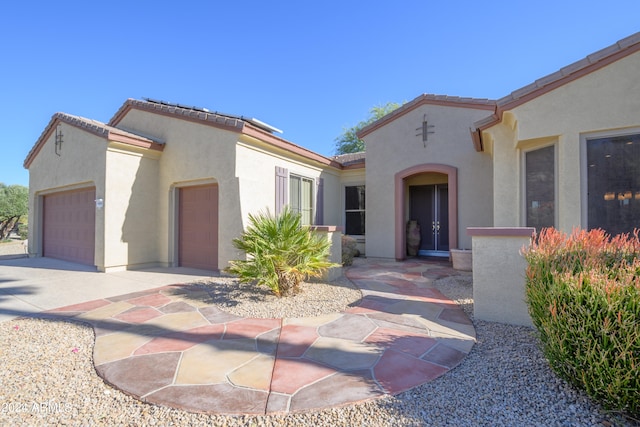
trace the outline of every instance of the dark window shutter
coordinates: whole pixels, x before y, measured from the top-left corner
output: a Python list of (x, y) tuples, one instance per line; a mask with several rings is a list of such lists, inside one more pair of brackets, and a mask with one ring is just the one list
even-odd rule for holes
[(276, 166), (275, 181), (275, 214), (278, 215), (282, 212), (284, 206), (288, 204), (288, 187), (287, 183), (288, 177), (288, 169)]
[(324, 225), (324, 182), (324, 178), (318, 178), (317, 182), (316, 201), (316, 206), (315, 225)]

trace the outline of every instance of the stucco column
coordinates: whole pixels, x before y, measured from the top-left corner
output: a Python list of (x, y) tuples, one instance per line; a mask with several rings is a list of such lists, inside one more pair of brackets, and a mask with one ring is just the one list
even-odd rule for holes
[[(321, 238), (327, 238), (331, 243), (329, 261), (333, 263), (342, 264), (342, 242), (341, 238), (342, 234), (342, 227), (334, 226), (315, 226), (311, 227), (312, 231)], [(321, 278), (322, 280), (331, 281), (340, 277), (343, 273), (343, 267), (334, 267), (327, 270)]]
[(521, 253), (522, 248), (529, 245), (535, 229), (528, 227), (513, 228), (483, 227), (469, 227), (466, 232), (472, 236), (474, 317), (480, 320), (518, 325), (533, 326), (528, 310), (525, 297), (525, 275), (527, 264)]

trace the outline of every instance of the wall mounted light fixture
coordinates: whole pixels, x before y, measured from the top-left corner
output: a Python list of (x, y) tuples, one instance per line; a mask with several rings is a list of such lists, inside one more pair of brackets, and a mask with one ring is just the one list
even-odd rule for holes
[(96, 198), (98, 199), (95, 199), (96, 207), (98, 209), (102, 209), (104, 206), (104, 199), (100, 198)]
[(63, 140), (63, 132), (62, 134), (61, 124), (57, 124), (59, 125), (56, 127), (55, 138), (55, 146), (54, 148), (56, 155), (60, 156)]

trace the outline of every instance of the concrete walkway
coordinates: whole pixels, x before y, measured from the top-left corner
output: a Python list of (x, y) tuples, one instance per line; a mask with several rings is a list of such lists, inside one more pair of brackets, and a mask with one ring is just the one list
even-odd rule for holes
[(347, 269), (347, 275), (363, 292), (361, 304), (344, 312), (312, 318), (288, 319), (264, 319), (242, 318), (227, 313), (210, 304), (211, 296), (198, 285), (174, 285), (81, 303), (49, 311), (52, 316), (69, 316), (92, 324), (96, 333), (94, 361), (98, 373), (109, 383), (143, 401), (198, 412), (226, 414), (267, 414), (306, 411), (354, 403), (404, 391), (434, 379), (459, 364), (475, 344), (475, 331), (469, 319), (456, 304), (445, 297), (432, 286), (433, 280), (458, 273), (445, 264), (422, 261), (369, 263)]
[(0, 248), (6, 252), (0, 256), (0, 322), (23, 316), (29, 316), (39, 312), (63, 306), (145, 290), (171, 284), (184, 283), (210, 278), (213, 272), (186, 268), (157, 268), (135, 271), (125, 271), (109, 273), (98, 273), (94, 267), (48, 258), (29, 258), (22, 255), (8, 255), (7, 244), (1, 244)]

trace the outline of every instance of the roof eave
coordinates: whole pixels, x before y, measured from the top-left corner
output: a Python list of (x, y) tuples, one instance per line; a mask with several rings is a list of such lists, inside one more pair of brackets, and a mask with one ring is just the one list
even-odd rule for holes
[(366, 159), (356, 161), (345, 164), (342, 165), (342, 169), (345, 170), (349, 170), (364, 169), (366, 166)]
[(495, 101), (488, 99), (482, 99), (466, 97), (467, 98), (443, 95), (423, 94), (408, 102), (397, 109), (359, 130), (356, 134), (358, 138), (362, 139), (369, 134), (382, 127), (399, 117), (408, 113), (423, 105), (435, 105), (451, 107), (476, 109), (485, 110), (495, 110)]
[(42, 133), (28, 154), (23, 163), (23, 167), (28, 169), (35, 158), (39, 153), (46, 142), (60, 122), (90, 133), (107, 140), (111, 140), (129, 145), (156, 151), (162, 151), (165, 145), (144, 137), (138, 137), (126, 132), (113, 129), (108, 129), (108, 125), (91, 121), (59, 112), (54, 114)]
[(338, 169), (342, 169), (343, 167), (339, 162), (319, 154), (274, 135), (260, 128), (245, 122), (241, 133), (259, 140), (263, 142), (310, 160), (320, 163), (320, 164)]
[(638, 32), (596, 52), (557, 71), (541, 78), (532, 83), (517, 90), (497, 101), (495, 114), (473, 124), (480, 130), (485, 130), (501, 122), (504, 112), (517, 107), (582, 77), (601, 69), (630, 55), (640, 51), (640, 32)]
[(33, 161), (40, 151), (46, 140), (48, 140), (51, 135), (57, 124), (60, 120), (58, 116), (59, 113), (55, 113), (52, 117), (47, 125), (34, 145), (27, 155), (23, 163), (23, 168), (28, 169)]
[(108, 140), (114, 141), (141, 148), (147, 149), (155, 151), (164, 151), (165, 144), (160, 143), (144, 139), (132, 137), (132, 136), (121, 133), (116, 130), (110, 130), (107, 136)]
[(274, 135), (262, 126), (256, 125), (244, 119), (224, 116), (214, 113), (202, 111), (191, 110), (178, 106), (171, 106), (132, 99), (128, 99), (108, 123), (114, 127), (118, 125), (130, 110), (135, 109), (194, 122), (245, 135), (255, 138), (263, 142), (321, 164), (338, 169), (342, 169), (342, 164)]
[(476, 128), (470, 128), (471, 137), (473, 142), (474, 147), (477, 153), (478, 152), (483, 152), (484, 150), (484, 145), (483, 143), (481, 130)]
[(108, 125), (115, 127), (119, 124), (129, 111), (136, 109), (170, 117), (179, 118), (185, 120), (203, 124), (207, 124), (224, 130), (228, 130), (234, 132), (240, 132), (243, 127), (245, 122), (239, 118), (226, 117), (215, 113), (187, 109), (182, 107), (159, 104), (129, 98), (125, 103), (124, 103), (108, 123)]

